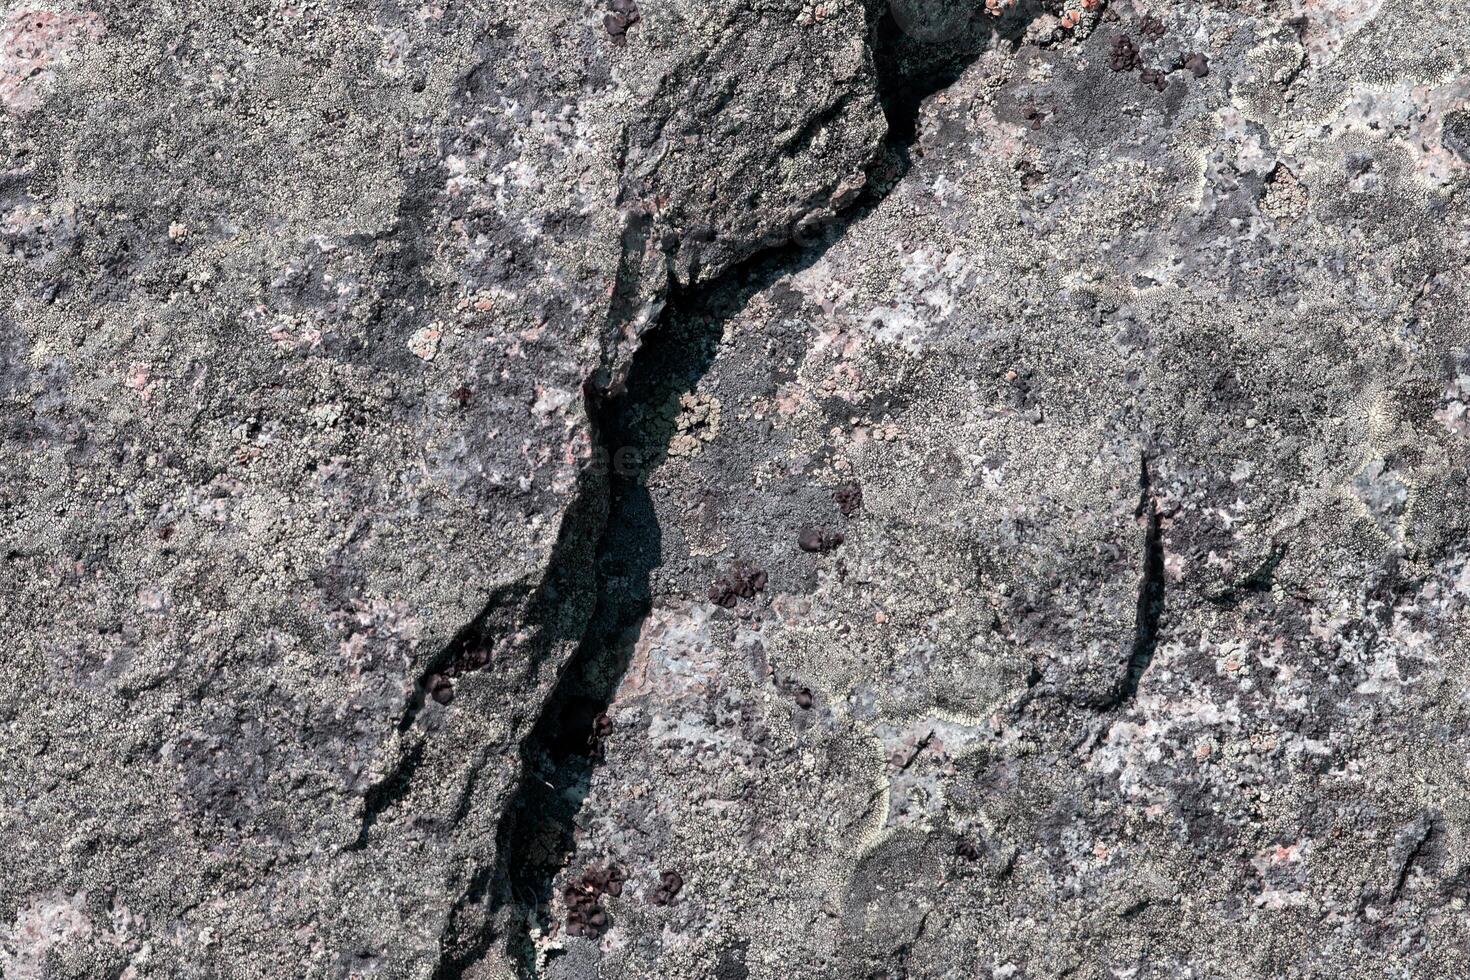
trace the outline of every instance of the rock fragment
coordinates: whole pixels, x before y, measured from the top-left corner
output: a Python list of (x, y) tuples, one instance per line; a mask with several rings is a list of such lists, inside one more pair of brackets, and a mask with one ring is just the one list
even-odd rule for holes
[(769, 577), (766, 572), (743, 560), (738, 560), (717, 577), (710, 587), (708, 593), (709, 599), (717, 605), (727, 608), (735, 608), (739, 599), (750, 599), (764, 590)]

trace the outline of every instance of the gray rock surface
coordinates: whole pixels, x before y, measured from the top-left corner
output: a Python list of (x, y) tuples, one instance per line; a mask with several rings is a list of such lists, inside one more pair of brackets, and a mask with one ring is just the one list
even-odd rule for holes
[[(861, 7), (837, 2), (803, 23), (792, 5), (661, 3), (615, 39), (596, 4), (291, 5), (219, 3), (9, 9), (0, 59), (0, 302), (5, 656), (0, 659), (0, 917), (5, 976), (428, 976), (484, 946), (500, 812), (519, 774), (517, 748), (591, 609), (586, 557), (599, 538), (606, 493), (584, 390), (613, 384), (674, 278), (707, 278), (832, 201), (884, 135)], [(699, 123), (719, 103), (719, 129)]]
[(1466, 812), (1470, 422), (1465, 5), (1379, 0), (1166, 3), (670, 0), (572, 4), (106, 3), (9, 7), (0, 25), (0, 624), (0, 974), (7, 978), (290, 977), (477, 978), (1456, 977), (1469, 936), (1470, 818)]

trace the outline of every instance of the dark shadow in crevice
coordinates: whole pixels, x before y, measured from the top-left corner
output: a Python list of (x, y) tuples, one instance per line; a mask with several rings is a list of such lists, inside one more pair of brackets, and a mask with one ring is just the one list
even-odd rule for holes
[(662, 560), (661, 528), (645, 479), (664, 461), (669, 434), (656, 407), (695, 388), (713, 363), (726, 322), (741, 311), (751, 298), (778, 280), (813, 263), (874, 200), (829, 227), (818, 241), (789, 244), (744, 263), (705, 286), (675, 293), (658, 325), (646, 334), (621, 394), (601, 399), (597, 411), (605, 456), (610, 462), (609, 516), (595, 562), (598, 604), (586, 634), (523, 747), (523, 777), (515, 799), (506, 813), (498, 894), (507, 915), (508, 940), (527, 976), (535, 976), (535, 955), (530, 936), (531, 924), (547, 927), (553, 882), (575, 854), (574, 834), (595, 770), (602, 758), (599, 725), (627, 669), (641, 625), (652, 607), (652, 577)]
[(1276, 571), (1286, 555), (1287, 548), (1284, 544), (1273, 547), (1267, 558), (1250, 574), (1222, 590), (1207, 597), (1208, 601), (1215, 605), (1228, 608), (1236, 606), (1251, 595), (1269, 595), (1274, 585)]
[(1134, 516), (1145, 523), (1145, 539), (1134, 635), (1130, 654), (1123, 674), (1109, 699), (1099, 710), (1108, 711), (1121, 707), (1136, 696), (1142, 677), (1151, 663), (1157, 648), (1165, 602), (1166, 578), (1162, 532), (1163, 518), (1153, 486), (1147, 455), (1141, 462), (1140, 500)]
[(1021, 44), (1029, 23), (1048, 8), (1044, 0), (1024, 0), (998, 18), (985, 14), (982, 0), (876, 0), (870, 8), (870, 29), (880, 97), (890, 128), (889, 144), (904, 153), (917, 144), (920, 111), (926, 99), (952, 85), (995, 41), (1014, 49)]
[[(921, 44), (904, 35), (890, 12), (883, 12), (871, 26), (883, 107), (889, 123), (889, 138), (872, 163), (866, 193), (825, 226), (795, 228), (784, 242), (731, 268), (710, 282), (673, 292), (658, 324), (645, 335), (624, 384), (616, 392), (588, 394), (602, 459), (608, 467), (608, 517), (592, 566), (598, 603), (583, 637), (522, 749), (522, 778), (501, 822), (498, 840), (499, 865), (492, 881), (477, 882), (479, 891), (490, 888), (491, 922), (527, 977), (537, 975), (532, 926), (547, 927), (554, 880), (575, 858), (575, 833), (595, 769), (601, 761), (605, 714), (626, 671), (641, 624), (652, 607), (652, 578), (663, 557), (659, 518), (646, 485), (647, 475), (663, 461), (670, 432), (649, 423), (665, 400), (694, 389), (714, 361), (725, 326), (758, 292), (816, 262), (852, 225), (873, 211), (913, 164), (909, 151), (917, 137), (920, 111), (926, 99), (953, 81), (1011, 21), (981, 26), (964, 44), (930, 45), (927, 59)], [(473, 958), (459, 955), (442, 963), (435, 980), (458, 978)], [(497, 937), (487, 934), (473, 945), (476, 957)], [(1011, 30), (1017, 39), (1024, 24)]]
[[(586, 636), (593, 611), (598, 581), (594, 574), (594, 542), (600, 541), (606, 526), (608, 492), (605, 474), (593, 466), (584, 469), (576, 500), (565, 516), (545, 575), (524, 605), (491, 605), (436, 657), (441, 670), (477, 670), (485, 666), (482, 654), (498, 639), (520, 632), (519, 659), (493, 667), (514, 674), (500, 685), (507, 690), (535, 691), (546, 660)], [(497, 829), (495, 847), (498, 862), (477, 867), (451, 913), (440, 941), (441, 953), (433, 980), (460, 978), (466, 969), (482, 957), (496, 937), (495, 917), (503, 905), (503, 862), (514, 821), (503, 817)], [(508, 706), (512, 728), (521, 725), (520, 707)], [(474, 789), (467, 786), (457, 809), (462, 816)], [(519, 794), (524, 790), (524, 779), (514, 793)], [(420, 683), (420, 697), (427, 685)]]

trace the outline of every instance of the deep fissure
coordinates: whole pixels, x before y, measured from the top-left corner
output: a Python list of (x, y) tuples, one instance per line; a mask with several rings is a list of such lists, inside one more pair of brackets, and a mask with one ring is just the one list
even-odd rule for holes
[(1389, 898), (1390, 904), (1397, 902), (1402, 896), (1415, 863), (1435, 833), (1437, 824), (1434, 818), (1426, 815), (1421, 819), (1411, 844), (1402, 858)]
[(1162, 515), (1153, 488), (1148, 456), (1141, 461), (1140, 498), (1134, 517), (1145, 522), (1144, 552), (1133, 643), (1124, 673), (1108, 707), (1115, 708), (1133, 699), (1136, 695), (1142, 678), (1152, 661), (1158, 644), (1160, 623), (1165, 602), (1165, 570), (1162, 537)]
[(1285, 544), (1275, 546), (1264, 561), (1248, 575), (1207, 598), (1216, 605), (1229, 608), (1235, 606), (1251, 595), (1270, 594), (1274, 583), (1276, 570), (1285, 558), (1287, 549)]
[(659, 322), (647, 332), (628, 372), (628, 384), (615, 394), (590, 389), (588, 404), (601, 459), (611, 462), (606, 488), (607, 516), (593, 562), (598, 602), (577, 650), (564, 670), (522, 748), (522, 776), (500, 826), (494, 876), (477, 875), (475, 890), (493, 889), (491, 921), (510, 935), (479, 937), (470, 953), (442, 963), (435, 980), (455, 979), (498, 938), (504, 941), (527, 977), (539, 975), (532, 929), (546, 926), (554, 881), (575, 854), (574, 833), (593, 771), (601, 761), (606, 713), (628, 664), (639, 627), (653, 605), (649, 577), (660, 561), (660, 529), (643, 479), (666, 446), (651, 445), (633, 422), (637, 412), (673, 390), (691, 390), (713, 361), (722, 326), (756, 291), (818, 259), (853, 223), (872, 211), (911, 168), (921, 107), (930, 96), (951, 85), (996, 35), (1015, 45), (1022, 32), (1012, 18), (977, 25), (981, 29), (967, 39), (928, 46), (906, 38), (886, 7), (870, 24), (880, 99), (888, 124), (889, 137), (869, 165), (870, 176), (887, 170), (891, 177), (882, 183), (871, 177), (863, 195), (825, 227), (819, 242), (798, 234), (783, 245), (761, 251), (701, 286), (673, 290)]

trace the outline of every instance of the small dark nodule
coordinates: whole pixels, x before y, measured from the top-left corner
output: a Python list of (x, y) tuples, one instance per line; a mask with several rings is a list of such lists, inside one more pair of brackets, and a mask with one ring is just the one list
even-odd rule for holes
[(1161, 19), (1152, 15), (1146, 15), (1139, 21), (1138, 30), (1141, 36), (1155, 40), (1167, 34), (1167, 29)]
[(609, 921), (606, 910), (601, 904), (601, 898), (605, 895), (619, 896), (627, 876), (618, 866), (612, 865), (605, 869), (592, 867), (585, 870), (580, 879), (565, 886), (562, 893), (566, 909), (566, 930), (568, 935), (594, 937), (599, 935), (607, 928)]
[(1140, 73), (1139, 77), (1140, 83), (1161, 92), (1165, 90), (1167, 82), (1166, 72), (1152, 68), (1145, 68)]
[(971, 840), (962, 840), (957, 846), (955, 851), (956, 855), (967, 861), (974, 861), (979, 859), (980, 855), (980, 850)]
[(454, 699), (454, 690), (452, 680), (442, 675), (437, 674), (431, 675), (426, 683), (426, 687), (431, 697), (441, 705), (448, 705)]
[(590, 732), (587, 737), (587, 742), (590, 755), (600, 760), (604, 757), (604, 744), (613, 731), (614, 725), (610, 717), (605, 712), (599, 714), (593, 719)]
[(626, 45), (626, 35), (628, 28), (637, 23), (642, 17), (635, 0), (612, 0), (611, 11), (605, 15), (603, 21), (604, 27), (614, 44), (620, 47)]
[(681, 875), (673, 871), (663, 871), (660, 875), (660, 884), (650, 893), (650, 901), (656, 905), (670, 905), (683, 888), (684, 882)]
[(834, 499), (844, 517), (851, 517), (863, 507), (863, 494), (860, 486), (855, 482), (848, 482), (838, 487), (834, 493)]
[(768, 581), (768, 573), (744, 561), (736, 561), (729, 569), (717, 576), (708, 593), (709, 600), (725, 608), (734, 608), (740, 598), (751, 599), (758, 593), (763, 591)]
[(1116, 72), (1131, 71), (1141, 66), (1142, 62), (1139, 50), (1132, 40), (1126, 35), (1118, 35), (1113, 40), (1110, 51), (1109, 64), (1112, 70)]
[(1197, 78), (1205, 77), (1209, 72), (1208, 56), (1198, 52), (1180, 53), (1178, 66), (1188, 70)]
[(804, 528), (798, 536), (798, 544), (802, 551), (817, 553), (822, 553), (830, 551), (840, 546), (846, 540), (840, 532), (826, 532), (811, 528)]
[(807, 688), (803, 688), (795, 694), (795, 701), (798, 707), (804, 710), (808, 710), (812, 708), (815, 702), (813, 692)]

